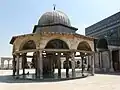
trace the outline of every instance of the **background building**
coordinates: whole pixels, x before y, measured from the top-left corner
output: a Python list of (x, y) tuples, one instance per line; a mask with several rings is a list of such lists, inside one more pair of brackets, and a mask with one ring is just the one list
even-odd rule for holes
[(9, 57), (0, 57), (0, 70), (3, 69), (1, 70), (6, 69), (12, 69), (12, 62), (13, 58)]
[[(111, 63), (115, 71), (119, 71), (120, 69), (120, 49), (119, 51), (120, 47), (120, 12), (117, 13), (102, 20), (90, 26), (85, 29), (85, 35), (88, 36), (94, 37), (98, 39), (95, 40), (95, 45), (97, 52), (98, 50), (100, 54), (101, 52), (101, 54), (106, 51), (109, 51), (110, 57), (109, 56), (109, 60), (108, 64), (109, 63)], [(101, 63), (101, 68), (105, 68), (104, 65), (105, 64), (106, 64), (106, 58), (102, 55), (103, 56), (99, 55), (97, 55), (101, 57), (97, 59), (99, 59), (99, 66)], [(110, 58), (111, 58), (111, 62), (110, 62)], [(104, 61), (105, 63), (103, 63)]]

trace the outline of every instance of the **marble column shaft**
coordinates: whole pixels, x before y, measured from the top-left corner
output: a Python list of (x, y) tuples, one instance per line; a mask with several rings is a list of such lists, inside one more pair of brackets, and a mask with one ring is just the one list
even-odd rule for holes
[(17, 76), (19, 76), (19, 59), (20, 57), (18, 53), (16, 56), (16, 66)]
[(72, 65), (72, 76), (73, 78), (76, 77), (75, 70), (75, 57), (74, 53), (75, 52), (71, 53), (71, 57)]
[(60, 54), (59, 52), (57, 58), (58, 70), (58, 77), (61, 77), (61, 63)]
[(16, 61), (15, 60), (16, 56), (14, 54), (13, 57), (13, 63), (12, 61), (13, 65), (13, 76), (15, 76), (16, 68)]
[(95, 69), (94, 66), (95, 54), (93, 54), (92, 60), (91, 64), (92, 62), (92, 70), (91, 74), (94, 76)]

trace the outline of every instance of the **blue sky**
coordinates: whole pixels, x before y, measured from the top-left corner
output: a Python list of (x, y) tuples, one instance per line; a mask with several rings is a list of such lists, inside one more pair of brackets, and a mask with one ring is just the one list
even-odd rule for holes
[(70, 19), (72, 25), (78, 28), (79, 28), (78, 33), (80, 34), (84, 34), (85, 30), (85, 27), (89, 26), (111, 15), (120, 11), (120, 0), (0, 0), (0, 29), (1, 33), (0, 38), (0, 56), (11, 56), (12, 50), (12, 45), (9, 44), (9, 42), (12, 36), (29, 33), (31, 33), (35, 24), (37, 24), (39, 19), (42, 14), (53, 9), (53, 4), (56, 4), (56, 9), (59, 10), (60, 10), (66, 13)]

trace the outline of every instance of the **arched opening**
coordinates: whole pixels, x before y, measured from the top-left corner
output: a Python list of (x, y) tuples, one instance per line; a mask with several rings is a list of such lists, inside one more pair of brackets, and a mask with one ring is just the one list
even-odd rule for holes
[(55, 40), (50, 40), (47, 44), (45, 48), (46, 49), (69, 49), (68, 45), (63, 41), (59, 39), (53, 39)]
[[(83, 76), (83, 73), (87, 71), (88, 70), (88, 66), (90, 66), (89, 60), (85, 59), (90, 55), (92, 54), (88, 53), (87, 52), (88, 51), (92, 51), (91, 47), (90, 46), (86, 41), (83, 41), (79, 43), (77, 49), (78, 50), (83, 50), (84, 52), (79, 52), (79, 56), (80, 54), (79, 58), (78, 56), (79, 62), (77, 62), (77, 66), (83, 70), (81, 71)], [(85, 68), (86, 68), (86, 69), (85, 70)], [(86, 51), (86, 52), (85, 52), (85, 51)]]
[(11, 60), (13, 59), (9, 60), (9, 68), (12, 69), (12, 66), (13, 62), (12, 64), (13, 60)]
[(83, 42), (80, 42), (77, 48), (77, 50), (81, 50), (88, 51), (92, 51), (90, 45), (85, 41), (81, 41)]
[(36, 45), (34, 41), (32, 40), (30, 40), (28, 41), (21, 46), (20, 49), (21, 50), (25, 50), (32, 49), (36, 49)]
[(97, 46), (96, 46), (99, 51), (102, 50), (107, 50), (108, 48), (108, 44), (106, 39), (104, 38), (102, 38), (98, 40)]
[[(64, 57), (65, 53), (63, 52), (51, 52), (53, 51), (49, 52), (45, 51), (47, 52), (43, 52), (45, 53), (43, 59), (43, 74), (47, 74), (47, 76), (49, 72), (54, 73), (54, 69), (55, 71), (56, 72), (59, 67), (60, 66), (62, 66), (60, 65), (64, 63), (59, 63), (58, 65), (58, 60), (62, 58), (62, 57), (66, 58)], [(62, 40), (58, 39), (52, 39), (54, 40), (50, 40), (45, 47), (45, 49), (69, 49), (68, 45), (66, 44), (67, 43)]]
[(8, 69), (8, 60), (4, 60), (4, 69)]
[[(109, 55), (111, 54), (108, 52), (108, 41), (107, 41), (107, 38), (104, 38), (105, 37), (98, 39), (97, 43), (96, 43), (96, 48), (99, 53), (98, 53), (98, 61), (99, 62), (98, 65), (100, 68), (108, 68), (110, 63), (111, 63), (109, 62), (110, 60), (109, 59), (110, 59), (110, 56)], [(112, 58), (112, 61), (113, 61), (112, 63), (113, 63), (113, 68), (114, 68), (114, 65), (115, 64)], [(112, 53), (112, 55), (114, 54)], [(115, 57), (117, 56), (114, 57), (116, 59)], [(113, 56), (112, 57), (113, 57)], [(118, 61), (119, 61), (119, 60)]]
[[(22, 60), (21, 65), (22, 70), (23, 68), (23, 74), (28, 73), (32, 73), (36, 71), (34, 70), (36, 67), (36, 60), (33, 59), (37, 56), (34, 56), (34, 53), (36, 52), (25, 52), (27, 53), (22, 53), (21, 56)], [(33, 40), (29, 40), (29, 41), (22, 43), (21, 48), (20, 46), (20, 51), (28, 50), (35, 49), (36, 49), (36, 45), (34, 41)]]

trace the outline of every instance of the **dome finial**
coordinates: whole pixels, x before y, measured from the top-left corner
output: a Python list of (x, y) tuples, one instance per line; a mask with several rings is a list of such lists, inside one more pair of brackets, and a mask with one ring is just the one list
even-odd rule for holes
[(55, 10), (56, 4), (53, 4), (53, 8), (54, 6), (53, 10)]

